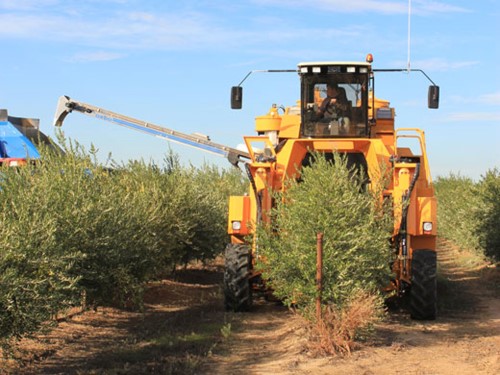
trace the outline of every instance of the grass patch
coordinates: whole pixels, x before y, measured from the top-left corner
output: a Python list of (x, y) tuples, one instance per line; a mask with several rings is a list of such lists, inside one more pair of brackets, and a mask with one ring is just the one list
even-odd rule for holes
[(438, 293), (438, 309), (441, 315), (449, 315), (458, 312), (474, 311), (480, 303), (478, 294), (473, 292), (475, 289), (488, 290), (493, 291), (498, 297), (500, 289), (498, 285), (500, 281), (498, 272), (495, 265), (492, 265), (485, 256), (474, 251), (462, 250), (448, 243), (439, 250), (442, 254), (442, 259), (438, 264), (438, 273), (437, 277)]
[(230, 323), (225, 322), (225, 317), (217, 315), (217, 321), (204, 322), (200, 323), (191, 317), (186, 322), (192, 330), (188, 332), (176, 332), (177, 329), (182, 327), (168, 326), (168, 332), (163, 332), (155, 337), (144, 339), (126, 347), (114, 348), (101, 356), (107, 360), (100, 363), (99, 369), (104, 370), (108, 373), (132, 374), (149, 372), (167, 374), (198, 374), (201, 368), (214, 349), (222, 340), (228, 338), (223, 334)]

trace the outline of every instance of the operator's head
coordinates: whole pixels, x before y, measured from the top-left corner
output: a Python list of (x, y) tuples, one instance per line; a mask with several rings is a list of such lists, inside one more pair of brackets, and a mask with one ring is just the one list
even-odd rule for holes
[(330, 97), (335, 97), (337, 96), (339, 92), (337, 83), (331, 82), (329, 83), (327, 83), (327, 95)]

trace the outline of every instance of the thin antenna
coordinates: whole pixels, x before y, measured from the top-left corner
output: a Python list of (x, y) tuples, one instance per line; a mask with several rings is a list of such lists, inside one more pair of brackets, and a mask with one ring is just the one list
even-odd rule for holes
[(411, 0), (408, 0), (408, 39), (407, 44), (408, 42), (407, 51), (407, 73), (410, 73), (411, 66), (410, 59), (411, 39)]

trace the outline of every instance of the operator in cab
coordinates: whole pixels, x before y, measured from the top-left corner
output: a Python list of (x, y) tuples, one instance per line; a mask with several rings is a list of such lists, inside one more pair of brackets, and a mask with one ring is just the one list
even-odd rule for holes
[(318, 109), (317, 114), (319, 118), (331, 118), (346, 117), (350, 117), (349, 104), (344, 88), (339, 88), (336, 83), (327, 83), (327, 95)]
[(327, 85), (326, 96), (322, 101), (316, 112), (316, 121), (315, 136), (336, 135), (347, 135), (350, 131), (351, 106), (343, 87), (339, 87), (337, 83), (329, 82)]

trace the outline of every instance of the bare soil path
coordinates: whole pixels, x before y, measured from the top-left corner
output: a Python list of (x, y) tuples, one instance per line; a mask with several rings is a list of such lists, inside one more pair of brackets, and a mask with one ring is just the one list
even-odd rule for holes
[(377, 326), (377, 336), (371, 341), (366, 343), (350, 357), (312, 358), (304, 351), (305, 331), (300, 328), (300, 319), (277, 309), (268, 312), (266, 307), (257, 306), (256, 312), (245, 314), (241, 321), (242, 325), (228, 343), (228, 353), (213, 356), (209, 372), (224, 374), (240, 373), (251, 374), (364, 374), (459, 375), (500, 374), (500, 319), (499, 274), (497, 268), (488, 268), (483, 265), (475, 267), (459, 264), (467, 262), (452, 245), (440, 240), (439, 256), (440, 278), (439, 282), (440, 312), (437, 320), (428, 322), (412, 321), (405, 311), (391, 311), (387, 321)]
[(300, 318), (278, 304), (257, 300), (252, 312), (239, 314), (225, 313), (222, 307), (220, 284), (223, 273), (219, 265), (207, 270), (195, 269), (180, 272), (177, 278), (152, 284), (146, 294), (144, 312), (130, 312), (108, 308), (81, 314), (61, 323), (49, 333), (18, 343), (16, 350), (17, 361), (0, 359), (0, 374), (275, 374), (438, 375), (463, 375), (500, 374), (500, 276), (497, 268), (483, 265), (466, 265), (468, 259), (445, 241), (439, 241), (439, 315), (436, 321), (426, 322), (412, 321), (405, 312), (396, 308), (391, 311), (386, 322), (377, 326), (375, 338), (361, 344), (360, 348), (348, 357), (312, 358), (305, 347), (307, 331), (302, 327)]

